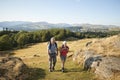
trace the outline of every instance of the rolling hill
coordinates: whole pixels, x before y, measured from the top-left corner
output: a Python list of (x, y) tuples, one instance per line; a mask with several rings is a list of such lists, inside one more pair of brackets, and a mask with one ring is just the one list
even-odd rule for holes
[[(91, 50), (97, 54), (109, 56), (113, 56), (120, 57), (120, 49), (119, 51), (120, 45), (120, 39), (119, 35), (111, 37), (100, 39), (86, 39), (74, 41), (68, 41), (68, 45), (70, 48), (70, 49), (66, 63), (66, 72), (64, 73), (61, 72), (60, 60), (59, 56), (57, 57), (58, 61), (55, 70), (56, 68), (55, 72), (51, 73), (48, 70), (48, 57), (46, 49), (47, 43), (42, 43), (36, 44), (32, 46), (28, 46), (30, 47), (24, 49), (16, 50), (13, 52), (14, 54), (13, 56), (22, 58), (22, 59), (29, 67), (34, 68), (43, 68), (41, 69), (45, 70), (46, 75), (43, 76), (45, 77), (41, 79), (46, 80), (77, 80), (98, 80), (92, 72), (81, 71), (83, 70), (83, 69), (81, 65), (74, 63), (72, 58), (71, 55), (75, 54), (76, 51), (82, 49), (82, 51), (89, 50)], [(36, 80), (41, 80), (40, 74), (43, 74), (41, 73), (38, 74), (40, 75), (36, 75), (36, 77), (31, 75), (31, 80), (38, 79)], [(62, 43), (61, 41), (57, 41), (59, 47), (60, 47)], [(86, 48), (86, 44), (92, 41), (92, 43), (90, 43)], [(81, 63), (83, 61), (78, 58), (78, 59)], [(113, 63), (115, 59), (113, 57)], [(116, 79), (114, 78), (116, 80), (118, 79), (117, 76)], [(111, 62), (111, 57), (110, 60)], [(55, 76), (57, 77), (52, 77)], [(100, 69), (102, 69), (101, 67)], [(58, 75), (60, 76), (57, 76)]]
[(101, 31), (103, 31), (101, 30), (106, 31), (109, 29), (114, 28), (120, 28), (120, 26), (110, 25), (99, 25), (85, 24), (74, 24), (60, 23), (55, 24), (46, 22), (34, 22), (20, 21), (6, 21), (4, 22), (0, 22), (0, 30), (4, 29), (2, 28), (7, 28), (11, 30), (19, 30), (17, 31), (22, 30), (28, 31), (39, 30), (44, 29), (59, 28), (63, 28), (68, 29), (75, 32), (80, 31), (98, 31), (96, 30)]
[[(65, 73), (62, 73), (61, 70), (61, 63), (59, 55), (57, 57), (57, 63), (55, 69), (55, 71), (51, 73), (48, 68), (48, 56), (46, 48), (47, 46), (47, 42), (37, 43), (38, 44), (33, 44), (25, 48), (12, 51), (10, 51), (10, 56), (14, 57), (18, 57), (22, 59), (25, 64), (30, 68), (28, 72), (29, 76), (27, 80), (99, 80), (92, 71), (83, 71), (83, 67), (77, 63), (73, 61), (74, 57), (74, 56), (76, 53), (76, 51), (85, 52), (87, 51), (88, 53), (95, 52), (93, 53), (99, 55), (99, 54), (104, 56), (103, 59), (104, 60), (100, 63), (104, 65), (102, 65), (99, 67), (98, 68), (100, 72), (99, 73), (106, 76), (107, 75), (109, 74), (109, 69), (112, 68), (115, 72), (115, 74), (116, 78), (110, 80), (119, 80), (119, 72), (120, 67), (119, 66), (119, 62), (118, 64), (120, 57), (120, 35), (116, 35), (111, 37), (99, 39), (94, 38), (92, 39), (86, 39), (80, 40), (68, 41), (68, 45), (70, 49), (70, 51), (69, 51), (65, 67)], [(81, 63), (82, 61), (80, 55), (77, 55), (77, 62)], [(62, 43), (62, 41), (57, 41), (58, 45), (58, 47), (60, 47)], [(106, 73), (105, 74), (101, 73), (103, 72), (106, 71)], [(117, 71), (113, 69), (118, 69), (118, 71)], [(111, 57), (106, 57), (106, 56), (110, 56)], [(113, 63), (116, 62), (115, 64)], [(107, 66), (110, 65), (109, 67)], [(115, 66), (110, 66), (113, 65)]]

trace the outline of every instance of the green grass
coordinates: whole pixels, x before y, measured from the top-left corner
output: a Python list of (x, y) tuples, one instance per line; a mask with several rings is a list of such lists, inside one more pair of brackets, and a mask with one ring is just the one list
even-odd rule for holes
[(48, 62), (36, 64), (34, 62), (34, 64), (30, 66), (29, 73), (30, 71), (30, 77), (26, 80), (94, 80), (94, 76), (93, 73), (89, 72), (83, 71), (83, 68), (77, 64), (74, 63), (70, 57), (69, 59), (67, 59), (65, 67), (65, 72), (63, 72), (65, 73), (61, 72), (61, 63), (59, 59), (58, 60), (56, 65), (55, 70), (54, 72), (49, 72), (48, 66)]
[[(12, 56), (20, 57), (29, 68), (29, 70), (27, 70), (29, 78), (26, 80), (95, 80), (95, 77), (93, 73), (89, 72), (83, 71), (83, 68), (79, 65), (73, 62), (72, 57), (67, 58), (65, 66), (65, 73), (61, 72), (61, 63), (59, 55), (57, 58), (57, 62), (56, 64), (55, 71), (53, 72), (49, 72), (49, 68), (48, 55), (46, 50), (47, 44), (48, 43), (38, 43), (40, 44), (36, 44), (28, 47), (29, 48), (21, 49), (13, 51), (14, 55)], [(68, 53), (68, 55), (72, 54), (77, 50), (81, 49), (89, 40), (84, 40), (86, 41), (82, 40), (84, 41), (72, 41), (68, 42), (68, 46), (70, 47), (70, 51), (72, 51)], [(59, 41), (58, 43), (58, 47), (59, 46), (63, 43)], [(34, 57), (34, 55), (39, 55), (39, 57)], [(79, 43), (81, 44), (78, 44)]]

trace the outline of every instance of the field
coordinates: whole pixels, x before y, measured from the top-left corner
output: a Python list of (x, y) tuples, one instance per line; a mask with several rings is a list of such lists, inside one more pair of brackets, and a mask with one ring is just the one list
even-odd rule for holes
[[(84, 71), (83, 70), (82, 66), (80, 66), (77, 64), (73, 62), (72, 57), (68, 57), (65, 65), (65, 73), (61, 72), (61, 62), (58, 54), (57, 59), (57, 63), (55, 69), (55, 71), (53, 72), (49, 72), (48, 67), (48, 63), (47, 46), (47, 42), (42, 42), (44, 43), (39, 43), (29, 46), (26, 48), (13, 51), (14, 54), (12, 55), (14, 56), (22, 58), (22, 59), (26, 65), (30, 68), (29, 72), (30, 76), (28, 80), (95, 80), (95, 75), (94, 77), (93, 73)], [(69, 40), (68, 45), (70, 49), (70, 53), (69, 51), (68, 56), (72, 55), (73, 54), (78, 50), (84, 47), (87, 42), (91, 41), (91, 39), (86, 39), (82, 40), (74, 41), (70, 41)], [(62, 44), (62, 42), (61, 41), (57, 41), (59, 48)]]

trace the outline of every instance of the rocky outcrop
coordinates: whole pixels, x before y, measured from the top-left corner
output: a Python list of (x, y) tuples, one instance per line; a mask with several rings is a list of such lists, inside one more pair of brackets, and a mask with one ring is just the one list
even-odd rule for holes
[(94, 70), (95, 74), (100, 78), (98, 79), (107, 80), (116, 80), (120, 79), (120, 58), (112, 57), (103, 57), (101, 62), (100, 62), (98, 66), (98, 62), (93, 62), (91, 66), (91, 67), (95, 69), (95, 72)]
[(73, 60), (81, 65), (83, 65), (83, 69), (86, 70), (90, 70), (96, 74), (97, 78), (105, 80), (119, 80), (120, 78), (120, 35), (116, 35), (118, 36), (115, 36), (107, 38), (100, 39), (96, 40), (86, 43), (86, 45), (83, 49), (76, 51), (76, 52), (73, 57)]
[(89, 70), (90, 71), (94, 72), (99, 79), (102, 80), (100, 79), (105, 80), (119, 80), (120, 78), (120, 58), (118, 57), (103, 56), (101, 55), (96, 54), (92, 51), (84, 51), (86, 52), (82, 52), (76, 53), (76, 56), (75, 54), (73, 58), (75, 62), (77, 60), (80, 65), (80, 62), (83, 66), (83, 69), (87, 71)]
[(23, 80), (27, 78), (27, 74), (26, 73), (27, 67), (26, 66), (20, 58), (14, 57), (0, 57), (0, 80)]

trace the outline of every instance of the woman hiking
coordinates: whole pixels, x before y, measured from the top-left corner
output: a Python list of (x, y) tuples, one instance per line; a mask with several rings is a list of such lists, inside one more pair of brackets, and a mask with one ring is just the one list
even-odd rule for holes
[(64, 41), (62, 46), (60, 50), (60, 56), (62, 64), (61, 63), (62, 70), (61, 68), (62, 72), (64, 72), (64, 67), (67, 55), (67, 54), (69, 50), (69, 46), (68, 48), (67, 43), (68, 42)]

